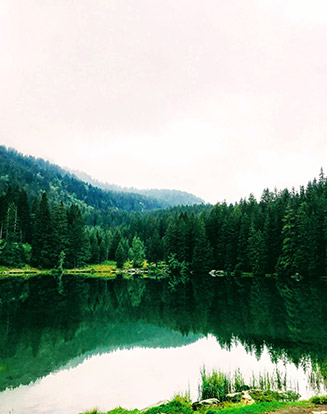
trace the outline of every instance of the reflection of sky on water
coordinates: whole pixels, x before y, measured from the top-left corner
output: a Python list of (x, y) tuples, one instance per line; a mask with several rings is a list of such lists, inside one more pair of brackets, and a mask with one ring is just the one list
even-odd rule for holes
[[(192, 400), (197, 398), (200, 371), (204, 364), (209, 372), (212, 369), (219, 369), (225, 372), (233, 372), (239, 368), (246, 379), (250, 378), (252, 374), (267, 371), (271, 372), (277, 367), (271, 361), (266, 348), (258, 361), (255, 355), (247, 353), (242, 345), (234, 345), (230, 351), (221, 348), (215, 338), (210, 335), (192, 344), (177, 348), (160, 349), (144, 348), (136, 348), (128, 350), (118, 350), (114, 352), (93, 356), (74, 368), (67, 369), (51, 374), (29, 386), (21, 386), (15, 389), (8, 389), (0, 394), (0, 414), (9, 413), (22, 414), (27, 412), (57, 414), (72, 414), (96, 407), (102, 410), (108, 410), (117, 406), (122, 406), (126, 408), (143, 408), (159, 400), (172, 398), (176, 393), (190, 390)], [(287, 378), (295, 386), (298, 381), (300, 395), (305, 398), (311, 395), (307, 388), (307, 377), (302, 368), (297, 369), (293, 363), (284, 365), (281, 361), (277, 368), (282, 372), (287, 371)]]

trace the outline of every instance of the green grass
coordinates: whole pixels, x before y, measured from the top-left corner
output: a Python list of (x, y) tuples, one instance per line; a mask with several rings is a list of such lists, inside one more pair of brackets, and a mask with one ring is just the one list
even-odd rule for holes
[[(314, 407), (313, 403), (309, 401), (289, 402), (264, 402), (246, 406), (242, 406), (241, 404), (223, 403), (220, 407), (214, 408), (204, 408), (194, 412), (192, 409), (191, 402), (183, 397), (178, 396), (168, 403), (158, 407), (154, 407), (142, 412), (142, 414), (158, 414), (162, 413), (169, 414), (191, 414), (195, 413), (204, 414), (257, 414), (270, 413), (281, 409), (285, 409), (289, 407), (298, 407), (305, 408)], [(104, 413), (107, 414), (140, 414), (140, 410), (127, 410), (119, 407)], [(105, 414), (95, 409), (88, 411), (80, 414)]]
[[(127, 268), (119, 269), (116, 262), (108, 260), (99, 264), (88, 264), (82, 267), (67, 269), (63, 268), (63, 274), (70, 275), (81, 275), (93, 278), (112, 278), (116, 277), (117, 273), (122, 273), (125, 279), (131, 279), (135, 276), (131, 275), (133, 274), (123, 273)], [(12, 268), (4, 266), (0, 266), (0, 279), (11, 277), (17, 277), (28, 278), (33, 276), (45, 274), (46, 275), (50, 274), (57, 275), (62, 273), (59, 269), (41, 269), (33, 268), (29, 265), (25, 265), (20, 268)], [(138, 277), (147, 278), (159, 277), (163, 277), (166, 273), (165, 273), (167, 266), (162, 262), (156, 264), (145, 262), (143, 267), (139, 270), (143, 271), (147, 270), (149, 273), (141, 272), (137, 274)]]
[(246, 406), (235, 405), (234, 407), (230, 407), (221, 409), (211, 409), (207, 410), (205, 414), (255, 414), (268, 413), (276, 411), (280, 409), (294, 406), (297, 407), (310, 407), (313, 405), (306, 401), (296, 402), (278, 402), (264, 402)]
[[(221, 401), (226, 400), (226, 395), (232, 392), (237, 392), (242, 390), (240, 389), (235, 389), (231, 375), (223, 373), (219, 371), (214, 371), (210, 374), (207, 374), (204, 367), (201, 371), (201, 380), (202, 382), (199, 388), (199, 397), (202, 399), (217, 398)], [(244, 383), (238, 374), (238, 384), (241, 380)]]
[(132, 410), (127, 410), (120, 407), (119, 407), (107, 412), (106, 414), (138, 414), (140, 413), (140, 411), (136, 409)]
[[(116, 266), (116, 262), (112, 261), (106, 261), (100, 264), (89, 264), (84, 267), (80, 268), (68, 269), (64, 269), (64, 274), (83, 274), (83, 272), (87, 273), (91, 277), (102, 277), (115, 276), (117, 268)], [(4, 279), (10, 277), (21, 277), (26, 279), (34, 276), (43, 275), (47, 275), (55, 272), (57, 269), (40, 269), (32, 267), (29, 265), (24, 265), (23, 267), (17, 268), (13, 268), (4, 266), (0, 266), (0, 279)]]
[(117, 269), (116, 263), (115, 261), (111, 261), (107, 260), (99, 264), (89, 264), (84, 267), (85, 268), (91, 268), (95, 270), (100, 270)]
[[(140, 414), (140, 411), (135, 409), (136, 410), (127, 410), (120, 407), (119, 407), (107, 412), (106, 414)], [(81, 413), (82, 414), (105, 414), (101, 412), (96, 408), (92, 409), (92, 410)]]
[(160, 406), (151, 408), (146, 411), (145, 414), (158, 414), (162, 413), (177, 414), (192, 414), (193, 412), (191, 403), (189, 399), (181, 396), (176, 396), (175, 398), (168, 403)]

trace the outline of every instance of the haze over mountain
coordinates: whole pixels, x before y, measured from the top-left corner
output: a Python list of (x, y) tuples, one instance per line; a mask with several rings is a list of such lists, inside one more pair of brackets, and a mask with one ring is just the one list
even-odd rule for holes
[(96, 187), (100, 188), (104, 190), (120, 192), (140, 194), (149, 197), (154, 198), (168, 204), (169, 206), (186, 205), (201, 204), (205, 202), (204, 200), (190, 193), (178, 190), (164, 189), (139, 189), (132, 187), (123, 187), (118, 185), (112, 184), (106, 182), (102, 182), (93, 178), (89, 175), (84, 172), (77, 170), (67, 169), (72, 173), (80, 179)]

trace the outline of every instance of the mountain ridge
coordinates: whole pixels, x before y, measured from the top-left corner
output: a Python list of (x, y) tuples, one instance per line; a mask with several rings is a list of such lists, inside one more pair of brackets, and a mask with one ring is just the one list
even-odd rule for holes
[(12, 148), (8, 148), (4, 146), (0, 146), (0, 194), (5, 191), (8, 186), (15, 186), (25, 187), (31, 196), (36, 196), (43, 192), (47, 192), (50, 200), (59, 201), (66, 203), (75, 203), (86, 208), (94, 208), (99, 210), (114, 209), (129, 211), (141, 211), (161, 209), (177, 205), (164, 200), (148, 195), (131, 192), (110, 190), (100, 188), (78, 178), (77, 175), (68, 170), (41, 158), (37, 158), (30, 155), (25, 155)]
[(99, 181), (83, 171), (71, 169), (66, 167), (65, 168), (68, 172), (74, 175), (81, 180), (86, 182), (94, 186), (106, 191), (110, 191), (128, 193), (138, 194), (157, 199), (158, 200), (169, 203), (168, 207), (180, 205), (186, 205), (203, 204), (206, 202), (199, 197), (191, 193), (185, 191), (173, 189), (169, 189), (163, 188), (164, 189), (155, 188), (145, 189), (141, 189), (133, 187), (124, 187), (106, 182)]

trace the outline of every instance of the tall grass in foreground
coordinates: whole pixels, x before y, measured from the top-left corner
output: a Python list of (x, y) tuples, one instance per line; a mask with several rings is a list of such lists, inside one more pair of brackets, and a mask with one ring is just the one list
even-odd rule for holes
[[(250, 389), (259, 389), (267, 392), (274, 396), (273, 400), (277, 400), (278, 391), (286, 391), (287, 387), (287, 379), (286, 372), (283, 376), (277, 368), (272, 374), (266, 373), (263, 374), (259, 373), (256, 377), (253, 373), (249, 383), (246, 383), (244, 378), (239, 370), (228, 374), (218, 371), (213, 371), (208, 375), (204, 366), (201, 371), (201, 382), (198, 389), (200, 399), (217, 398), (221, 401), (225, 401), (227, 394), (239, 392)], [(296, 392), (286, 395), (280, 394), (280, 400), (285, 400), (296, 399)], [(298, 389), (298, 384), (296, 388)]]

